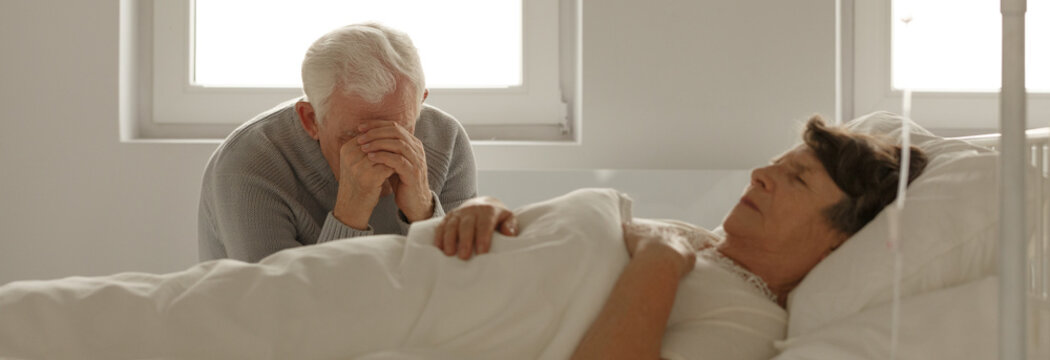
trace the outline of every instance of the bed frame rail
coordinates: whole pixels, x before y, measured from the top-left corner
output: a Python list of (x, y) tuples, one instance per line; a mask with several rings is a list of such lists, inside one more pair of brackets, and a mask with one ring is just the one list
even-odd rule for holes
[[(1028, 164), (1032, 170), (1025, 181), (1036, 181), (1035, 186), (1026, 185), (1035, 193), (1026, 194), (1026, 198), (1038, 202), (1038, 206), (1033, 207), (1035, 214), (1027, 214), (1034, 232), (1028, 237), (1026, 267), (1028, 294), (1028, 359), (1050, 359), (1050, 128), (1040, 128), (1026, 131), (1026, 146), (1028, 150)], [(1000, 138), (998, 134), (990, 134), (957, 138), (994, 149), (998, 148)]]

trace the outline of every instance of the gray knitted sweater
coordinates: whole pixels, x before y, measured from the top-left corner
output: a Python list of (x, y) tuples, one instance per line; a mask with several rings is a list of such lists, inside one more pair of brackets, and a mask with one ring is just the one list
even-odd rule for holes
[[(401, 215), (392, 195), (381, 197), (369, 220), (370, 230), (361, 231), (346, 226), (332, 215), (338, 189), (338, 184), (316, 141), (305, 132), (294, 109), (294, 98), (260, 115), (236, 129), (212, 155), (204, 173), (198, 216), (199, 256), (201, 261), (222, 258), (230, 258), (254, 262), (283, 249), (340, 239), (376, 234), (406, 234), (409, 226)], [(432, 106), (424, 105), (416, 124), (415, 135), (424, 143), (429, 185), (434, 194), (434, 217), (443, 216), (445, 210), (454, 208), (464, 201), (476, 196), (476, 171), (472, 149), (464, 129), (453, 117)]]

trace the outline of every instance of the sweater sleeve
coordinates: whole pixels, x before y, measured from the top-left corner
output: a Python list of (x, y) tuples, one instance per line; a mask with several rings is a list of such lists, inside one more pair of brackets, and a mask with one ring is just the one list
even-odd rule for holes
[[(431, 189), (432, 195), (433, 211), (432, 215), (430, 219), (443, 217), (446, 214), (439, 199), (437, 194)], [(411, 222), (409, 222), (406, 215), (402, 211), (398, 210), (397, 223), (400, 229), (400, 234), (407, 234), (411, 226)]]
[(477, 177), (475, 160), (469, 138), (462, 126), (455, 126), (456, 132), (447, 174), (439, 198), (445, 212), (453, 210), (465, 201), (477, 196)]
[(374, 230), (370, 224), (366, 230), (359, 230), (346, 225), (336, 218), (333, 212), (329, 211), (317, 240), (316, 243), (320, 244), (326, 242), (340, 239), (372, 235), (374, 234)]
[(293, 221), (294, 215), (282, 197), (281, 190), (271, 182), (259, 176), (248, 174), (216, 174), (204, 180), (211, 183), (203, 188), (202, 200), (208, 202), (210, 219), (200, 219), (212, 227), (212, 234), (223, 247), (228, 258), (251, 262), (256, 262), (278, 251), (303, 245), (296, 239), (296, 229)]
[[(289, 201), (290, 196), (270, 179), (259, 176), (239, 174), (228, 174), (214, 177), (212, 186), (204, 188), (202, 196), (212, 204), (206, 213), (211, 218), (200, 218), (200, 222), (212, 227), (212, 234), (225, 250), (225, 257), (252, 262), (256, 262), (278, 251), (303, 245), (297, 238), (296, 220)], [(329, 210), (315, 243), (321, 243), (340, 239), (373, 235), (375, 231), (370, 227), (365, 230), (358, 230), (343, 224)], [(202, 256), (201, 260), (208, 260), (220, 256)], [(221, 191), (210, 190), (213, 187)], [(201, 231), (202, 237), (207, 232)]]
[(214, 175), (212, 179), (213, 184), (208, 192), (211, 204), (211, 221), (215, 235), (226, 250), (227, 257), (245, 261), (255, 262), (278, 251), (303, 246), (296, 237), (295, 216), (288, 202), (289, 194), (264, 176), (248, 173), (225, 173)]

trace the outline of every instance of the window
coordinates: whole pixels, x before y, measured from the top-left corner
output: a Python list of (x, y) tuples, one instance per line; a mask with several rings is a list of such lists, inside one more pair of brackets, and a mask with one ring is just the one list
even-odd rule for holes
[[(995, 131), (999, 124), (998, 90), (1001, 84), (1001, 14), (998, 0), (891, 0), (855, 1), (851, 2), (854, 35), (852, 44), (853, 86), (853, 116), (877, 110), (901, 111), (901, 89), (908, 87), (913, 90), (912, 117), (920, 124), (944, 135), (959, 135)], [(1050, 0), (1029, 0), (1026, 18), (1026, 85), (1029, 91), (1028, 106), (1029, 127), (1047, 126), (1050, 119), (1050, 6)], [(909, 13), (913, 20), (906, 26), (900, 19)]]
[(423, 0), (372, 1), (322, 0), (179, 0), (147, 1), (123, 0), (121, 17), (134, 16), (136, 21), (123, 20), (124, 26), (140, 30), (135, 35), (123, 30), (122, 47), (132, 47), (135, 55), (121, 54), (135, 64), (132, 84), (142, 91), (127, 95), (136, 98), (138, 121), (133, 128), (133, 137), (159, 138), (223, 138), (238, 125), (281, 102), (301, 95), (300, 64), (306, 49), (317, 37), (339, 26), (364, 21), (378, 21), (407, 32), (420, 52), (430, 94), (426, 102), (452, 114), (463, 123), (472, 139), (529, 140), (571, 140), (576, 122), (571, 110), (577, 91), (577, 0), (463, 0), (434, 2)]
[[(195, 0), (192, 9), (193, 21), (191, 63), (193, 85), (207, 87), (273, 87), (296, 88), (300, 86), (299, 66), (308, 46), (321, 35), (342, 25), (384, 19), (384, 24), (409, 33), (423, 58), (428, 86), (436, 89), (459, 88), (493, 89), (518, 87), (522, 85), (522, 0), (460, 0), (451, 9), (459, 7), (474, 9), (469, 13), (448, 10), (453, 3), (421, 0), (400, 1), (297, 0), (292, 7), (284, 0)], [(310, 19), (290, 26), (274, 25), (276, 19)], [(244, 9), (252, 9), (251, 16), (244, 16)]]

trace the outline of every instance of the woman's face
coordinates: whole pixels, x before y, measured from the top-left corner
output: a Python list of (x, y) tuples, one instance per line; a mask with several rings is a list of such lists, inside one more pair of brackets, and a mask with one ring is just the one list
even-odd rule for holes
[(735, 246), (744, 247), (760, 256), (776, 259), (773, 270), (786, 277), (795, 276), (799, 279), (843, 241), (847, 237), (831, 227), (823, 213), (825, 209), (843, 199), (844, 194), (836, 185), (809, 147), (800, 145), (774, 160), (772, 164), (752, 170), (751, 182), (739, 202), (732, 210), (723, 223), (724, 229)]

